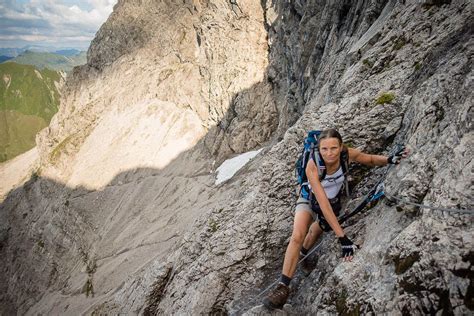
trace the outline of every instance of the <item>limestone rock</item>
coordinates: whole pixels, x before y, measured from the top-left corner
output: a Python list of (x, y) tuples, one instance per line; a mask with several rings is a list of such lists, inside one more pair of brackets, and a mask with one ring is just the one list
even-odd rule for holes
[[(333, 234), (326, 234), (312, 259), (316, 268), (306, 277), (297, 272), (288, 304), (280, 314), (472, 314), (473, 209), (472, 178), (473, 135), (472, 126), (472, 77), (473, 17), (471, 1), (326, 1), (322, 0), (272, 1), (187, 1), (181, 2), (121, 0), (89, 50), (88, 62), (69, 79), (60, 112), (38, 138), (41, 176), (10, 192), (0, 207), (0, 289), (1, 313), (40, 314), (261, 314), (261, 293), (278, 278), (291, 231), (296, 195), (294, 164), (307, 129), (338, 128), (347, 144), (372, 153), (387, 154), (398, 144), (405, 144), (412, 153), (403, 163), (388, 170), (385, 181), (386, 192), (395, 203), (379, 203), (346, 223), (345, 232), (361, 246), (352, 263), (343, 263)], [(264, 147), (260, 154), (223, 185), (215, 186), (213, 171), (224, 158), (257, 147)], [(349, 209), (384, 175), (387, 168), (370, 169), (351, 166), (353, 198), (345, 209)], [(167, 156), (171, 139), (179, 138), (182, 152)], [(457, 212), (425, 209), (399, 200), (451, 209)]]

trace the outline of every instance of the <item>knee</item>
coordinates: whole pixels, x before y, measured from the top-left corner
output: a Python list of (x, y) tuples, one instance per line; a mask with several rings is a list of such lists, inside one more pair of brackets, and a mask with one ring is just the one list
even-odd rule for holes
[(305, 233), (301, 231), (293, 231), (290, 241), (290, 242), (298, 245), (302, 245), (304, 241), (305, 235)]
[(323, 231), (321, 229), (319, 225), (320, 224), (315, 224), (317, 225), (312, 225), (309, 230), (308, 233), (311, 237), (316, 238), (320, 236)]

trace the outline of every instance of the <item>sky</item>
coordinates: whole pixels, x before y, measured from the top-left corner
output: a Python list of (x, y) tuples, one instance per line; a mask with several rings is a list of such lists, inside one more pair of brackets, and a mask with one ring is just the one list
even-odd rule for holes
[(117, 0), (0, 0), (0, 48), (19, 48), (30, 45), (35, 45), (62, 48), (73, 48), (86, 50), (100, 27), (110, 14)]

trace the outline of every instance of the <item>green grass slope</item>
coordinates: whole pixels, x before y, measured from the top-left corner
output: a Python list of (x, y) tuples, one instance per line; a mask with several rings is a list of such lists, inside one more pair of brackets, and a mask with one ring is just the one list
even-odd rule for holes
[(60, 82), (61, 76), (59, 72), (46, 69), (38, 70), (33, 66), (29, 65), (22, 65), (10, 62), (0, 64), (0, 162), (10, 159), (21, 153), (34, 147), (35, 143), (34, 139), (37, 132), (48, 125), (52, 117), (58, 110), (60, 96), (56, 85)]
[(48, 125), (42, 118), (32, 115), (26, 115), (16, 111), (8, 110), (6, 111), (0, 111), (0, 162), (8, 160), (17, 156), (18, 155), (27, 151), (35, 146), (35, 138), (37, 133)]

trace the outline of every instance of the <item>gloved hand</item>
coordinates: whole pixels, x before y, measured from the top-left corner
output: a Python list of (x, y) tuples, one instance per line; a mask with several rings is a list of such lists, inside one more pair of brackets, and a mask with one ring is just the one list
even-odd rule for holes
[(342, 251), (342, 256), (344, 260), (351, 261), (354, 254), (354, 250), (357, 248), (359, 248), (359, 246), (354, 244), (348, 237), (344, 236), (338, 238), (341, 245)]
[(390, 155), (387, 159), (387, 163), (390, 164), (399, 164), (402, 158), (406, 158), (408, 155), (408, 150), (403, 146), (402, 146), (394, 153), (396, 154)]

